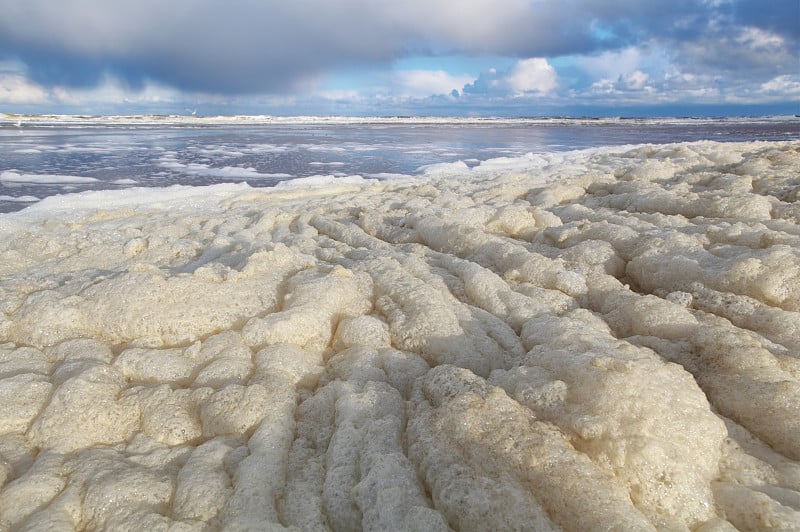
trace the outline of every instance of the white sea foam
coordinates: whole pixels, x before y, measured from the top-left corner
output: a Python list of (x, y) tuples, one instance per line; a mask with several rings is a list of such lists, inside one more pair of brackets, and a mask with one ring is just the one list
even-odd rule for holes
[(280, 182), (276, 185), (275, 189), (294, 189), (302, 191), (314, 188), (332, 188), (349, 185), (362, 185), (376, 181), (356, 175), (345, 175), (341, 176), (331, 175), (316, 175), (301, 178), (297, 178)]
[(257, 189), (244, 184), (96, 192), (51, 197), (21, 212), (0, 216), (0, 529), (195, 529), (470, 530), (751, 530), (800, 528), (800, 228), (800, 142), (643, 146), (496, 160), (470, 168), (461, 163), (426, 168), (418, 178), (372, 180), (319, 176), (274, 189)]
[(469, 173), (470, 169), (463, 161), (455, 161), (457, 162), (441, 163), (437, 163), (420, 167), (416, 171), (426, 176), (442, 176), (465, 174)]
[(216, 177), (230, 179), (238, 178), (259, 180), (264, 179), (287, 178), (293, 177), (289, 174), (283, 173), (260, 173), (255, 168), (249, 167), (234, 167), (230, 166), (214, 167), (208, 164), (192, 162), (190, 163), (182, 163), (177, 160), (177, 154), (173, 152), (166, 152), (163, 156), (159, 158), (159, 166), (188, 175), (207, 177)]
[(0, 113), (0, 125), (17, 125), (56, 124), (76, 127), (107, 124), (122, 125), (234, 125), (241, 124), (266, 125), (270, 124), (287, 125), (360, 125), (364, 124), (387, 125), (407, 124), (412, 125), (462, 125), (466, 124), (487, 125), (507, 124), (514, 125), (543, 125), (564, 124), (569, 125), (632, 124), (695, 125), (713, 122), (745, 123), (749, 124), (799, 121), (796, 116), (782, 115), (755, 117), (737, 117), (715, 118), (693, 117), (652, 117), (630, 118), (610, 117), (596, 118), (522, 117), (512, 118), (492, 117), (488, 118), (476, 117), (443, 117), (367, 116), (363, 117), (345, 116), (299, 116), (237, 115), (210, 116), (168, 115), (98, 116), (76, 115), (17, 115)]
[(11, 183), (27, 183), (50, 184), (78, 184), (95, 183), (99, 181), (98, 179), (89, 177), (65, 175), (35, 174), (21, 173), (13, 171), (4, 171), (0, 173), (0, 182)]
[(38, 197), (28, 195), (20, 196), (16, 196), (0, 195), (0, 201), (30, 203), (39, 201)]
[(44, 153), (60, 153), (64, 154), (87, 153), (97, 154), (139, 151), (149, 149), (141, 146), (126, 145), (117, 141), (113, 143), (91, 143), (83, 145), (66, 144), (48, 145), (39, 145), (33, 148), (23, 148), (13, 150), (13, 153), (22, 154), (38, 155)]

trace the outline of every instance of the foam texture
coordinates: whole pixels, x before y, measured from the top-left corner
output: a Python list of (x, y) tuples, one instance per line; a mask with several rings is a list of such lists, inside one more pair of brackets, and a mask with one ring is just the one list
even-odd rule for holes
[[(799, 530), (800, 517), (800, 143), (700, 143), (595, 150), (421, 169), (420, 178), (399, 180), (317, 179), (273, 190), (237, 186), (92, 193), (51, 199), (0, 219), (0, 530), (10, 530), (698, 530)], [(31, 179), (7, 173), (1, 179)]]

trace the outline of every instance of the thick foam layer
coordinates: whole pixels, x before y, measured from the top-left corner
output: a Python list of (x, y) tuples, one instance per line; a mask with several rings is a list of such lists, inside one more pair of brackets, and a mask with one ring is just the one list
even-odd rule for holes
[(753, 530), (800, 528), (800, 181), (800, 143), (704, 143), (608, 149), (426, 168), (417, 179), (378, 181), (321, 177), (273, 191), (236, 185), (100, 192), (49, 198), (22, 212), (0, 216), (0, 529), (185, 529), (480, 530), (496, 529)]

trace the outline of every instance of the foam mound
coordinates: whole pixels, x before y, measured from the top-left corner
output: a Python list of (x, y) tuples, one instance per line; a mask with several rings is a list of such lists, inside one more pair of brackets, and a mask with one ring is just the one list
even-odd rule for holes
[(353, 180), (275, 190), (253, 189), (243, 185), (87, 194), (52, 198), (0, 220), (0, 530), (574, 530), (798, 530), (800, 520), (800, 142), (776, 143), (700, 143), (608, 149), (425, 171), (419, 179), (375, 182)]

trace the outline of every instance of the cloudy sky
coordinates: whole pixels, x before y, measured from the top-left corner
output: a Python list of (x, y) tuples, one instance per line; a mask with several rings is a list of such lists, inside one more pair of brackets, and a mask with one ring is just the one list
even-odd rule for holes
[(534, 116), (539, 115), (692, 115), (800, 113), (800, 0), (105, 0), (0, 0), (0, 112), (122, 114), (126, 113), (424, 115)]

